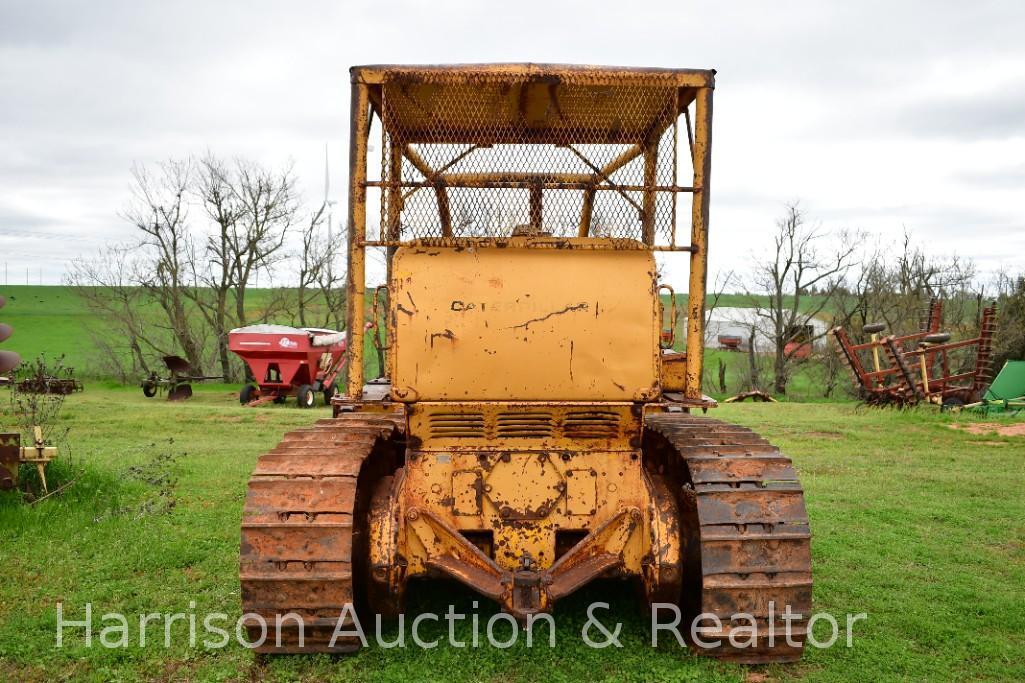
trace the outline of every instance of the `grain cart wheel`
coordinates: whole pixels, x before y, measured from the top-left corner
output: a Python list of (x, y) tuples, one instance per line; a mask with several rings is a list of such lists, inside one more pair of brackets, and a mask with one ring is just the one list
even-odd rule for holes
[(330, 383), (324, 387), (323, 392), (324, 401), (325, 405), (331, 405), (331, 400), (335, 393), (335, 383)]
[(154, 397), (157, 393), (158, 389), (158, 386), (155, 381), (145, 380), (142, 385), (142, 389), (145, 397), (150, 398)]
[(315, 392), (310, 385), (301, 385), (297, 392), (297, 407), (306, 409), (314, 407), (315, 403)]
[(259, 397), (259, 392), (257, 388), (252, 385), (246, 384), (248, 385), (243, 386), (239, 395), (240, 405), (246, 405), (255, 399)]
[[(791, 461), (759, 435), (743, 427), (683, 414), (659, 414), (646, 417), (643, 447), (645, 467), (652, 473), (660, 473), (677, 487), (684, 575), (680, 605), (683, 616), (681, 632), (688, 636), (694, 619), (701, 614), (715, 614), (721, 625), (705, 618), (702, 641), (722, 643), (716, 648), (692, 647), (696, 653), (740, 663), (757, 664), (797, 661), (801, 656), (811, 609), (812, 586), (809, 524), (802, 491)], [(757, 622), (757, 636), (751, 643), (750, 620), (733, 621), (736, 615), (751, 615)], [(802, 617), (790, 620), (790, 646), (782, 616), (789, 605), (791, 613)], [(736, 626), (735, 641), (748, 647), (735, 647), (728, 638)], [(769, 622), (770, 602), (774, 619)]]
[[(373, 493), (379, 480), (393, 473), (401, 463), (404, 450), (398, 436), (402, 421), (394, 417), (349, 413), (289, 433), (274, 450), (260, 457), (249, 481), (241, 528), (240, 561), (241, 601), (249, 642), (259, 641), (263, 625), (270, 625), (269, 634), (255, 650), (264, 653), (347, 653), (360, 649), (357, 636), (341, 636), (332, 643), (332, 636), (347, 605), (360, 605), (367, 588), (367, 521)], [(281, 643), (275, 642), (275, 618), (280, 617)], [(353, 632), (354, 624), (343, 622), (340, 630)], [(297, 616), (302, 617), (302, 646)]]

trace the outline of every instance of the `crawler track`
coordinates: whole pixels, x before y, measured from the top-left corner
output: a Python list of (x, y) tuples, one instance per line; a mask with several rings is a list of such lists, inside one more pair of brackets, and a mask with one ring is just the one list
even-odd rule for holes
[[(398, 421), (385, 415), (345, 414), (287, 434), (276, 448), (260, 458), (249, 482), (241, 529), (240, 572), (242, 605), (250, 643), (261, 638), (260, 615), (269, 626), (268, 639), (255, 651), (276, 653), (351, 652), (361, 647), (357, 637), (338, 638), (332, 647), (331, 639), (344, 606), (359, 601), (362, 581), (359, 557), (362, 537), (361, 510), (368, 502), (363, 493), (372, 490), (373, 481), (393, 469), (401, 451), (396, 442)], [(294, 618), (282, 619), (280, 646), (275, 641), (275, 618), (291, 613), (303, 617), (303, 641), (300, 645), (298, 623)]]
[[(688, 632), (692, 619), (700, 613), (713, 613), (723, 622), (720, 629), (706, 618), (703, 641), (721, 640), (721, 647), (695, 651), (739, 663), (795, 662), (801, 655), (810, 613), (812, 588), (809, 523), (800, 486), (790, 460), (752, 430), (718, 421), (681, 414), (658, 414), (645, 419), (644, 463), (650, 470), (665, 474), (679, 487), (686, 577), (681, 604)], [(737, 648), (729, 643), (730, 630), (751, 625), (748, 621), (731, 622), (733, 615), (750, 613), (758, 623), (758, 637), (753, 646)], [(804, 617), (790, 621), (791, 644), (787, 642), (781, 615), (787, 606)], [(750, 631), (735, 632), (739, 643), (749, 643)], [(773, 616), (770, 623), (769, 602), (773, 602)], [(771, 645), (769, 637), (770, 628), (775, 628)]]

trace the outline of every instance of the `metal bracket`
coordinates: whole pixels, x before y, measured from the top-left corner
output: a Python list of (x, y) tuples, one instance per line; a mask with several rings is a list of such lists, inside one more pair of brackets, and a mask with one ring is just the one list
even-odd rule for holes
[(522, 621), (530, 615), (550, 610), (555, 600), (568, 595), (598, 576), (624, 564), (623, 550), (641, 525), (642, 512), (634, 507), (622, 509), (576, 545), (547, 570), (533, 570), (533, 559), (525, 555), (520, 569), (513, 571), (504, 570), (458, 532), (429, 511), (412, 509), (406, 513), (406, 523), (427, 550), (427, 566), (444, 573), (499, 603), (505, 611)]
[(45, 445), (42, 428), (38, 426), (33, 426), (33, 445), (22, 447), (20, 433), (8, 433), (0, 434), (0, 490), (9, 490), (14, 488), (18, 481), (18, 468), (21, 463), (35, 464), (42, 484), (44, 493), (49, 493), (45, 473), (45, 466), (58, 455), (58, 448)]
[[(665, 329), (664, 322), (660, 322), (660, 343), (661, 349), (672, 349), (675, 343), (675, 335), (678, 318), (678, 312), (676, 298), (674, 289), (669, 284), (658, 284), (657, 289), (658, 293), (665, 289), (669, 294), (670, 322), (670, 326), (668, 330)], [(660, 321), (664, 318), (664, 309), (660, 306)], [(662, 337), (668, 333), (668, 338)]]
[(20, 433), (1, 433), (0, 438), (0, 490), (11, 490), (17, 485), (18, 471), (21, 456)]

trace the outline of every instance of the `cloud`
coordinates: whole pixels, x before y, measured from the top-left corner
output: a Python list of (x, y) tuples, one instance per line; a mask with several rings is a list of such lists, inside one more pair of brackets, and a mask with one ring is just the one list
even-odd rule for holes
[(937, 96), (923, 98), (910, 104), (897, 112), (895, 123), (900, 132), (910, 136), (943, 138), (966, 140), (1002, 139), (1025, 136), (1025, 79), (979, 94), (970, 94), (954, 91)]
[[(644, 4), (583, 2), (472, 3), (465, 0), (350, 4), (322, 0), (293, 4), (262, 0), (239, 3), (128, 1), (89, 3), (40, 1), (0, 4), (0, 231), (34, 229), (40, 236), (32, 247), (49, 281), (59, 281), (66, 259), (105, 240), (124, 239), (131, 231), (116, 216), (126, 200), (131, 164), (211, 151), (225, 156), (244, 155), (275, 166), (294, 158), (308, 200), (319, 201), (323, 191), (324, 143), (330, 143), (334, 197), (343, 202), (348, 108), (348, 65), (380, 62), (541, 61), (719, 68), (713, 174), (713, 264), (730, 267), (730, 241), (757, 241), (772, 224), (782, 202), (799, 197), (824, 222), (895, 229), (905, 222), (952, 241), (964, 225), (987, 225), (993, 241), (1016, 239), (1021, 198), (1025, 91), (1025, 4), (983, 0), (971, 4), (872, 0), (855, 3), (663, 0)], [(57, 248), (43, 233), (83, 237)], [(964, 247), (989, 260), (995, 250), (977, 242)]]
[(992, 168), (967, 170), (956, 173), (955, 178), (967, 184), (988, 189), (1012, 189), (1025, 192), (1025, 163)]
[(51, 224), (53, 219), (48, 216), (26, 211), (21, 211), (5, 204), (0, 200), (0, 236), (19, 234), (23, 237), (31, 236), (30, 230)]

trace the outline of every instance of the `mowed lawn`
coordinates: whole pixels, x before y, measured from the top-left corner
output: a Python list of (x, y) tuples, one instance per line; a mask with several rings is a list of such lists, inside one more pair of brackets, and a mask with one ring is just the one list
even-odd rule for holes
[[(65, 494), (30, 507), (5, 494), (0, 503), (0, 680), (333, 680), (348, 681), (723, 680), (1021, 680), (1025, 672), (1025, 438), (969, 434), (948, 428), (951, 422), (971, 420), (932, 413), (869, 410), (849, 404), (739, 404), (716, 409), (713, 416), (757, 428), (793, 457), (804, 483), (814, 536), (814, 607), (843, 621), (847, 613), (868, 613), (854, 628), (853, 646), (808, 651), (800, 664), (753, 669), (720, 664), (689, 655), (668, 638), (652, 649), (646, 616), (640, 615), (631, 592), (615, 583), (593, 587), (559, 604), (556, 648), (518, 643), (509, 649), (453, 647), (445, 643), (446, 623), (421, 630), (423, 636), (443, 638), (437, 649), (423, 650), (409, 643), (402, 649), (371, 648), (352, 657), (302, 656), (258, 658), (235, 643), (219, 651), (189, 646), (187, 620), (174, 624), (172, 648), (163, 648), (161, 623), (149, 627), (147, 648), (139, 647), (138, 616), (147, 613), (195, 613), (224, 612), (234, 621), (239, 615), (238, 529), (246, 481), (256, 459), (288, 430), (329, 414), (326, 408), (303, 412), (290, 406), (240, 408), (232, 386), (202, 387), (192, 401), (180, 405), (143, 397), (139, 389), (105, 389), (90, 383), (84, 393), (68, 398), (64, 415), (71, 429), (68, 453), (83, 474)], [(598, 612), (605, 625), (622, 622), (621, 648), (591, 649), (580, 638), (589, 602), (611, 602), (612, 612)], [(412, 609), (473, 613), (474, 596), (446, 584), (418, 589), (412, 597)], [(104, 612), (130, 614), (130, 647), (110, 650), (97, 644)], [(83, 619), (86, 602), (93, 603), (93, 648), (85, 648), (82, 630), (68, 629), (62, 649), (55, 648), (58, 600), (70, 619)], [(65, 462), (50, 475), (58, 481), (74, 475)], [(495, 608), (480, 600), (480, 630)], [(469, 641), (470, 625), (463, 621), (456, 634)], [(6, 390), (0, 394), (0, 409), (8, 408)]]

